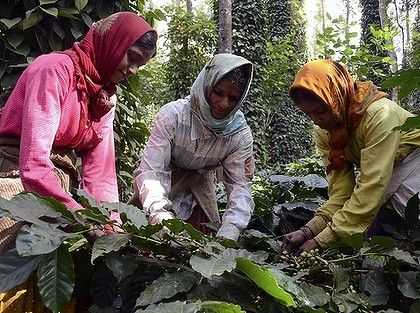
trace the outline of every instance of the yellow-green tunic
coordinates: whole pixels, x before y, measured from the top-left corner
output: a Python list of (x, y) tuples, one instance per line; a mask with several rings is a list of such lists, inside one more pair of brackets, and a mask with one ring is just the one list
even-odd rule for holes
[[(337, 171), (333, 171), (328, 175), (329, 191), (329, 199), (323, 206), (319, 208), (314, 218), (307, 225), (316, 236), (315, 240), (323, 247), (340, 237), (350, 236), (357, 233), (365, 232), (370, 226), (384, 201), (384, 194), (393, 174), (394, 165), (405, 158), (408, 154), (420, 146), (420, 129), (405, 132), (395, 131), (394, 128), (403, 124), (407, 118), (413, 115), (391, 100), (384, 98), (373, 103), (369, 106), (356, 130), (351, 134), (351, 138), (345, 152), (346, 158), (356, 166), (359, 172), (357, 179), (353, 167)], [(328, 132), (315, 126), (314, 132), (316, 147), (327, 166), (329, 152), (328, 141)]]

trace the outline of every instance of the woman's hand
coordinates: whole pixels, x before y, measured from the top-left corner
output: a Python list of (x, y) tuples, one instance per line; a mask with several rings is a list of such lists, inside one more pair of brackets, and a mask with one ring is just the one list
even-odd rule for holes
[(164, 212), (160, 212), (149, 216), (149, 223), (153, 225), (156, 224), (160, 224), (165, 220), (173, 219), (175, 218), (174, 214), (168, 211)]
[(301, 246), (307, 241), (307, 237), (303, 230), (298, 230), (293, 232), (286, 234), (283, 240), (283, 248), (290, 253), (295, 253), (298, 249)]
[(319, 246), (317, 242), (313, 239), (312, 239), (305, 241), (303, 245), (302, 244), (298, 250), (298, 254), (302, 253), (303, 252), (308, 252), (319, 248)]

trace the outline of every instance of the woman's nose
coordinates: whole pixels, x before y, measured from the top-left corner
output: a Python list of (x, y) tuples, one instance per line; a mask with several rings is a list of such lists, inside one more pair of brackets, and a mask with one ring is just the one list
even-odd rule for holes
[(225, 109), (229, 108), (230, 104), (229, 105), (229, 101), (227, 97), (223, 97), (220, 102), (220, 105)]
[(128, 75), (131, 76), (136, 74), (138, 70), (138, 66), (134, 65), (130, 65), (132, 66), (129, 66), (128, 71)]

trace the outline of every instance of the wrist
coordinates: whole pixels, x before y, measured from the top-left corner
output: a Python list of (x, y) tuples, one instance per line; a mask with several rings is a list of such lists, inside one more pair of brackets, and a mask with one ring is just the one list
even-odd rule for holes
[(304, 236), (305, 241), (306, 241), (310, 240), (314, 238), (314, 234), (311, 229), (307, 226), (304, 226), (300, 228), (300, 232), (301, 230)]

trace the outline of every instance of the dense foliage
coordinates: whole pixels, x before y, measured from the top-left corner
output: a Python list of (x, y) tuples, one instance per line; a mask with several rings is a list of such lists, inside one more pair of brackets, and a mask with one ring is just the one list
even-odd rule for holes
[(168, 85), (170, 99), (174, 100), (188, 96), (190, 92), (190, 88), (198, 74), (209, 59), (216, 51), (217, 40), (216, 27), (214, 21), (204, 13), (198, 10), (193, 13), (178, 7), (168, 9), (169, 24), (168, 22), (168, 31), (165, 46), (168, 52), (168, 62), (166, 68), (166, 80)]
[(255, 76), (248, 99), (244, 107), (244, 111), (253, 132), (258, 163), (260, 168), (277, 164), (284, 164), (309, 153), (311, 144), (310, 137), (306, 130), (310, 126), (305, 117), (296, 110), (288, 98), (287, 94), (295, 72), (305, 61), (305, 33), (301, 9), (302, 3), (296, 0), (286, 1), (233, 1), (233, 52), (247, 58), (255, 64)]
[[(360, 0), (360, 4), (362, 11), (361, 24), (362, 32), (361, 41), (362, 45), (366, 46), (369, 54), (374, 55), (378, 57), (386, 57), (387, 53), (385, 49), (381, 49), (381, 46), (375, 45), (371, 40), (374, 35), (372, 29), (377, 29), (381, 27), (381, 23), (379, 11), (379, 0)], [(391, 73), (388, 65), (384, 64), (378, 64), (374, 67), (376, 71), (387, 73)], [(382, 79), (375, 72), (371, 72), (368, 77), (370, 81), (371, 79), (375, 84), (380, 85)]]
[[(56, 201), (37, 197), (32, 194), (20, 194), (10, 201), (0, 200), (0, 216), (7, 216), (26, 223), (19, 232), (15, 247), (0, 257), (0, 291), (6, 291), (23, 281), (36, 270), (40, 295), (52, 312), (59, 312), (81, 285), (91, 281), (92, 306), (90, 312), (128, 313), (193, 312), (258, 312), (323, 313), (418, 312), (418, 278), (420, 265), (417, 250), (419, 224), (408, 217), (409, 224), (388, 228), (401, 240), (397, 242), (385, 237), (374, 237), (369, 240), (358, 237), (350, 238), (335, 248), (294, 256), (283, 251), (280, 243), (281, 235), (305, 223), (326, 196), (326, 181), (308, 168), (301, 176), (270, 175), (265, 177), (271, 182), (260, 185), (265, 196), (270, 194), (276, 205), (273, 209), (261, 211), (253, 218), (252, 229), (246, 230), (237, 243), (225, 241), (204, 235), (180, 220), (169, 220), (160, 225), (149, 225), (143, 212), (136, 208), (122, 203), (118, 204), (97, 203), (82, 192), (78, 191), (78, 199), (87, 209), (72, 214)], [(106, 224), (118, 226), (122, 232), (87, 240), (85, 235), (95, 229), (99, 229)], [(407, 209), (407, 217), (418, 215), (418, 199), (413, 197)], [(121, 213), (122, 223), (110, 219), (111, 210)], [(306, 159), (306, 164), (316, 164)]]

